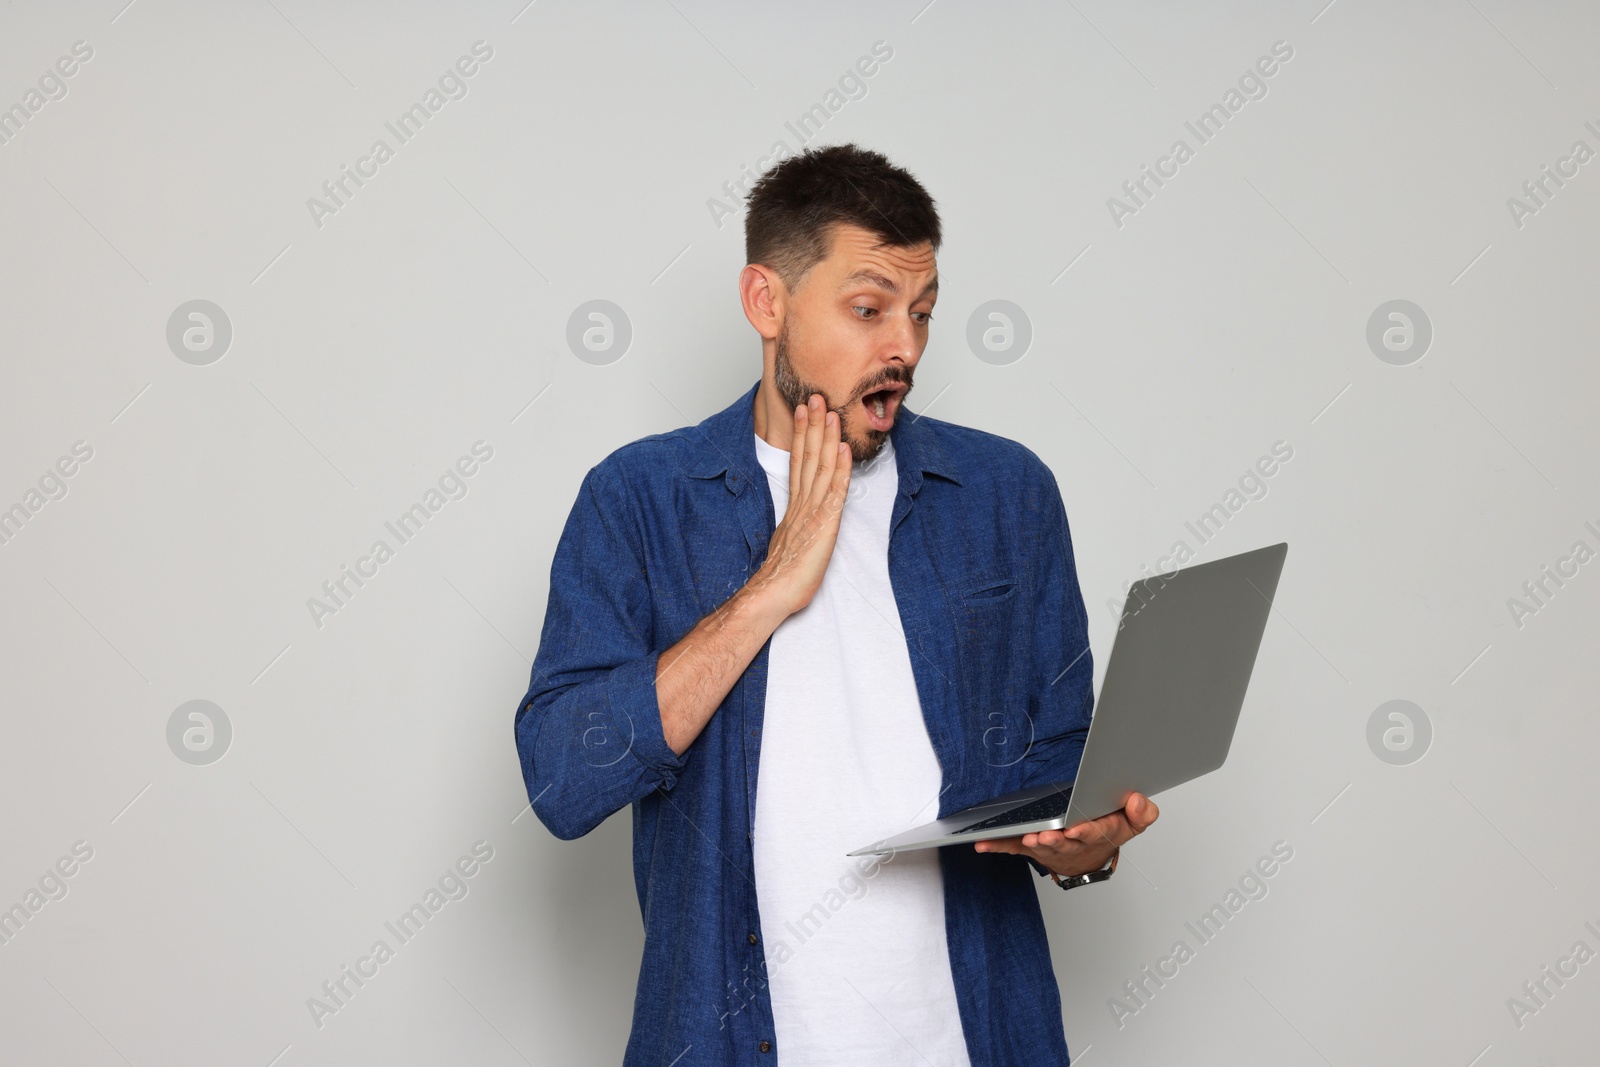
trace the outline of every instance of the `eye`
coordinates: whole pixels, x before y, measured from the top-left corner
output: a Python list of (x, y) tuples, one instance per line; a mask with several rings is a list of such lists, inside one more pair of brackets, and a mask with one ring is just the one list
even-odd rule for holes
[(929, 323), (933, 317), (931, 312), (913, 312), (912, 317), (921, 324), (925, 325)]
[(871, 314), (876, 312), (877, 309), (864, 306), (853, 306), (852, 311), (862, 311), (870, 313), (864, 316), (859, 316), (862, 318), (868, 318)]

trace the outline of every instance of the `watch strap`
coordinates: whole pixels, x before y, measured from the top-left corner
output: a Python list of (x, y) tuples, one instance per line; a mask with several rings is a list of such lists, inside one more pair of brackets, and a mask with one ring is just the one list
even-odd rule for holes
[(1113, 851), (1109, 864), (1105, 868), (1064, 878), (1050, 871), (1051, 878), (1064, 890), (1069, 890), (1080, 886), (1103, 881), (1109, 879), (1115, 870), (1120, 856), (1120, 846)]

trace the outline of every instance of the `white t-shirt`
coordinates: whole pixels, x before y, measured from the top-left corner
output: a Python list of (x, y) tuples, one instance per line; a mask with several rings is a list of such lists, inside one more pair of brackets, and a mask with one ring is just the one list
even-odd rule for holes
[[(888, 574), (889, 523), (898, 485), (893, 448), (887, 441), (881, 455), (855, 467), (835, 549), (819, 591), (809, 605), (782, 622), (772, 637), (757, 787), (753, 846), (757, 893), (775, 1028), (775, 1047), (786, 1067), (969, 1067), (949, 960), (942, 875), (936, 849), (898, 855), (847, 857), (846, 852), (936, 817), (942, 777), (917, 696), (907, 645)], [(756, 437), (756, 453), (767, 474), (778, 522), (787, 510), (790, 455)]]

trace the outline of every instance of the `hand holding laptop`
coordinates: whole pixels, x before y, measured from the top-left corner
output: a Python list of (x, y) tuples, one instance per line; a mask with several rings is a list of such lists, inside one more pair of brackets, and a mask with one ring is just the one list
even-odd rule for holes
[(1152, 825), (1159, 816), (1159, 809), (1153, 801), (1139, 793), (1132, 793), (1123, 809), (1099, 818), (1060, 829), (1046, 829), (1012, 837), (981, 840), (975, 843), (975, 851), (1020, 854), (1036, 861), (1056, 874), (1065, 877), (1097, 870), (1105, 866), (1115, 849)]
[(1222, 766), (1228, 754), (1287, 551), (1287, 543), (1280, 543), (1132, 583), (1074, 779), (1029, 785), (847, 853), (853, 856), (976, 843), (976, 850), (1021, 854), (1068, 881), (1063, 888), (1105, 879), (1097, 866), (1113, 859), (1117, 848), (1153, 823), (1159, 814), (1149, 795), (1192, 780)]

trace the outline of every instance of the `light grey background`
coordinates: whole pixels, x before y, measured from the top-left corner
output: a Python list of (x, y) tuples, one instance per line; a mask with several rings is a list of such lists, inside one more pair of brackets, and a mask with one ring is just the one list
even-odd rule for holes
[[(0, 908), (15, 905), (81, 840), (94, 854), (0, 951), (0, 1060), (44, 1064), (613, 1064), (625, 1043), (641, 942), (625, 811), (580, 842), (559, 843), (528, 813), (511, 731), (540, 628), (554, 544), (584, 472), (617, 445), (718, 411), (759, 376), (759, 344), (736, 303), (743, 216), (711, 210), (815, 104), (828, 116), (814, 143), (854, 141), (883, 151), (926, 183), (945, 216), (941, 298), (911, 408), (1020, 439), (1050, 463), (1064, 491), (1102, 670), (1123, 585), (1186, 540), (1202, 560), (1285, 539), (1291, 550), (1231, 758), (1223, 771), (1162, 796), (1163, 817), (1110, 884), (1065, 895), (1040, 883), (1074, 1056), (1098, 1064), (1578, 1064), (1594, 1060), (1600, 963), (1587, 963), (1519, 1024), (1507, 1002), (1600, 926), (1594, 807), (1597, 562), (1517, 620), (1507, 602), (1581, 540), (1600, 550), (1594, 411), (1599, 160), (1518, 223), (1507, 201), (1582, 141), (1600, 150), (1596, 7), (1489, 0), (1267, 4), (810, 4), (781, 11), (730, 3), (219, 4), (110, 0), (0, 10), (0, 107), (15, 105), (80, 40), (94, 53), (0, 150), (0, 507), (11, 508), (80, 440), (93, 454), (0, 550), (4, 695)], [(494, 850), (467, 887), (319, 1028), (306, 1005), (479, 840)], [(478, 40), (494, 56), (320, 228), (306, 201), (357, 159)], [(306, 603), (366, 550), (480, 440), (493, 456), (340, 610), (316, 623)], [(1109, 1004), (1135, 978), (1281, 840), (1294, 857), (1134, 1015)], [(1434, 336), (1420, 361), (1393, 366), (1367, 346), (1368, 317), (1392, 299), (1422, 307)], [(623, 358), (599, 366), (567, 348), (568, 316), (601, 298), (625, 310), (634, 336)], [(168, 348), (167, 320), (189, 300), (213, 301), (233, 329), (223, 357), (198, 366)], [(1020, 360), (980, 359), (966, 342), (969, 317), (991, 299), (1022, 308), (1033, 338)], [(1369, 718), (1393, 699), (1422, 708), (1433, 733), (1424, 758), (1399, 765), (1368, 745)], [(212, 701), (232, 728), (223, 758), (189, 763), (169, 747), (168, 720), (190, 700)], [(1294, 53), (1206, 145), (1185, 129), (1280, 40)], [(1207, 545), (1185, 529), (1281, 440), (1294, 453)], [(1196, 155), (1120, 227), (1106, 203), (1181, 137)], [(894, 54), (834, 113), (826, 94), (881, 40)]]

